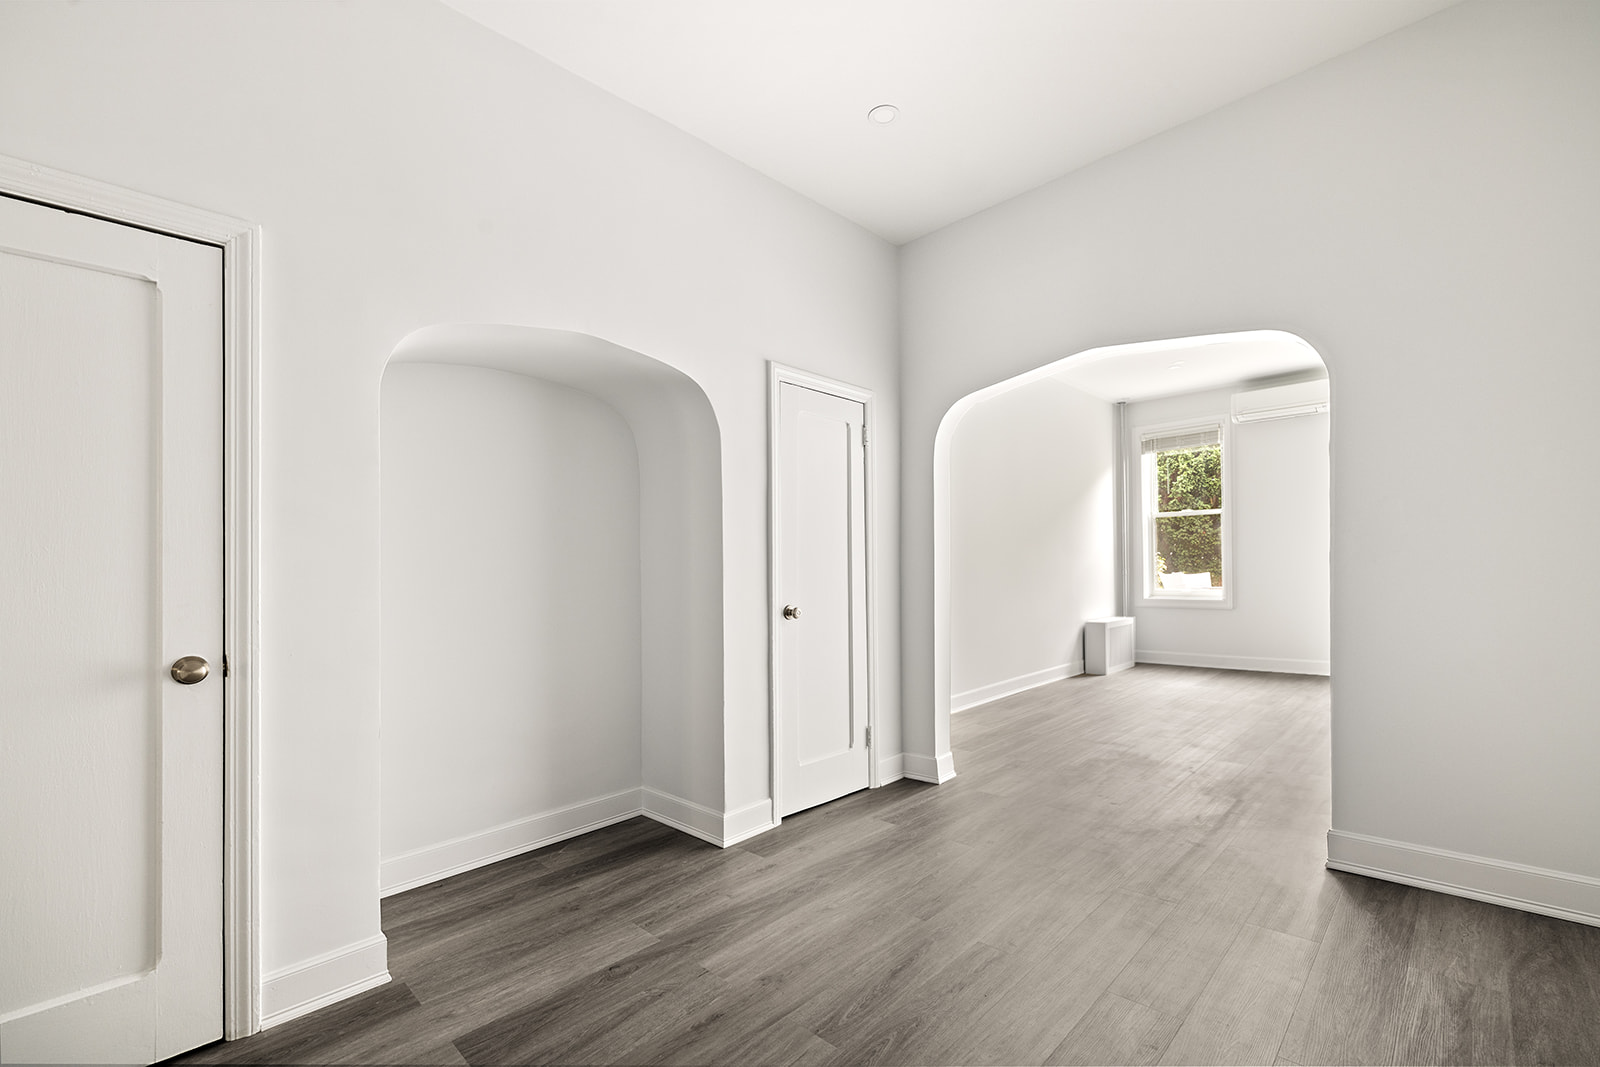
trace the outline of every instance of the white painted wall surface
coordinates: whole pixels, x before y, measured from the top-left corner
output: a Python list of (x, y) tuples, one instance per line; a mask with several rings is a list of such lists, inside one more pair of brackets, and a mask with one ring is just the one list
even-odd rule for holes
[[(769, 796), (766, 543), (766, 360), (776, 360), (862, 385), (882, 401), (877, 438), (881, 703), (898, 709), (898, 568), (896, 251), (881, 240), (441, 6), (417, 0), (316, 4), (0, 4), (0, 153), (259, 222), (263, 228), (261, 664), (262, 946), (270, 1015), (284, 999), (300, 1002), (371, 958), (379, 934), (380, 784), (380, 376), (397, 343), (434, 323), (514, 323), (591, 333), (662, 361), (692, 377), (708, 396), (721, 434), (724, 638), (720, 736), (695, 736), (717, 748), (677, 762), (689, 801), (713, 811), (743, 810)], [(898, 752), (899, 736), (883, 737), (884, 752)]]
[[(709, 399), (693, 379), (662, 362), (583, 333), (523, 326), (443, 324), (414, 331), (395, 348), (390, 366), (414, 362), (497, 369), (563, 386), (599, 400), (622, 416), (634, 438), (638, 458), (641, 646), (642, 811), (718, 842), (762, 828), (759, 802), (725, 818), (721, 809), (689, 799), (703, 794), (703, 783), (718, 780), (724, 737), (722, 494), (720, 434)], [(560, 818), (497, 833), (485, 855), (591, 825), (629, 809), (619, 795), (605, 804), (564, 810)], [(428, 866), (417, 859), (403, 863), (410, 876), (391, 881), (387, 864), (385, 885), (404, 884)], [(462, 846), (451, 850), (463, 862), (473, 850)]]
[(1135, 604), (1137, 653), (1140, 661), (1325, 675), (1329, 668), (1329, 413), (1238, 425), (1230, 424), (1231, 388), (1128, 404), (1131, 509), (1127, 519), (1135, 597), (1142, 592), (1143, 517), (1139, 509), (1139, 427), (1210, 418), (1226, 426), (1225, 475), (1230, 484), (1233, 607)]
[(461, 366), (394, 364), (384, 376), (382, 389), (383, 589), (382, 612), (382, 829), (383, 861), (640, 786), (640, 527), (638, 459), (633, 436), (620, 414), (588, 394), (507, 371)]
[(958, 707), (1081, 672), (1083, 620), (1112, 614), (1115, 610), (1111, 405), (1049, 377), (979, 402), (961, 419), (951, 443), (951, 687), (953, 704)]
[[(903, 380), (904, 672), (908, 761), (948, 752), (946, 660), (934, 647), (934, 435), (944, 412), (970, 392), (1093, 346), (1250, 328), (1279, 328), (1306, 338), (1328, 362), (1333, 395), (1333, 827), (1340, 832), (1600, 879), (1600, 791), (1593, 786), (1600, 731), (1589, 664), (1600, 571), (1572, 566), (1553, 533), (1600, 522), (1600, 503), (1579, 494), (1600, 382), (1594, 339), (1600, 334), (1600, 198), (1600, 4), (1468, 2), (905, 247)], [(1466, 524), (1446, 500), (1490, 501)], [(1438, 441), (1455, 441), (1453, 462), (1439, 462)], [(1572, 882), (1596, 904), (1594, 882)]]

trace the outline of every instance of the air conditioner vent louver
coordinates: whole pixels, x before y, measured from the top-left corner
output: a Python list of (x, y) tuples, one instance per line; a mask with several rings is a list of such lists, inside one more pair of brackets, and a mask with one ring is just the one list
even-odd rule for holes
[(1231, 398), (1232, 422), (1239, 424), (1287, 418), (1320, 413), (1329, 410), (1329, 387), (1326, 379), (1236, 393)]

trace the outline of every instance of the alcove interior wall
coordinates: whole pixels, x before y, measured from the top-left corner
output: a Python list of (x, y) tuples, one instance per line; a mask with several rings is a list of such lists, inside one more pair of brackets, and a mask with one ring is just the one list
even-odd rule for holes
[(723, 808), (722, 633), (719, 442), (711, 406), (694, 381), (662, 363), (588, 335), (512, 325), (434, 326), (411, 335), (394, 351), (382, 387), (383, 557), (382, 892), (393, 893), (644, 812), (676, 826), (674, 811)]
[(1083, 672), (1084, 620), (1112, 615), (1116, 608), (1113, 405), (1049, 376), (991, 396), (972, 406), (955, 428), (950, 455), (950, 569), (951, 699), (953, 712)]

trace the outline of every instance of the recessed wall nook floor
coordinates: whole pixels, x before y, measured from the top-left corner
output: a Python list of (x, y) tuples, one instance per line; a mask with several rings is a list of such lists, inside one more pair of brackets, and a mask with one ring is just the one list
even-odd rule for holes
[(788, 818), (778, 829), (723, 851), (642, 818), (384, 900), (393, 983), (243, 1041), (204, 1048), (181, 1062), (282, 1063), (1112, 1064), (1157, 1063), (1600, 1063), (1600, 929), (1324, 869), (1329, 770), (1327, 678), (1143, 665), (1115, 676), (1070, 678), (973, 709), (952, 720), (958, 778), (940, 787), (901, 781)]

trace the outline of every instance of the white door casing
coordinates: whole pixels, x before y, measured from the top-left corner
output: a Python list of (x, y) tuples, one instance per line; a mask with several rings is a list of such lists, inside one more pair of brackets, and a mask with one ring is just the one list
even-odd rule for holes
[[(223, 292), (222, 249), (15, 200), (0, 198), (0, 540), (6, 560), (0, 571), (0, 960), (0, 1061), (152, 1062), (223, 1036), (224, 467)], [(178, 684), (168, 667), (183, 656), (203, 656), (212, 673), (194, 685)]]
[(224, 625), (228, 669), (219, 682), (225, 693), (224, 764), (223, 983), (225, 1036), (232, 1039), (260, 1030), (262, 992), (258, 809), (261, 778), (259, 734), (260, 472), (261, 228), (248, 221), (0, 154), (0, 194), (217, 246), (223, 258), (224, 513), (222, 522), (225, 572)]
[(772, 624), (774, 789), (776, 819), (870, 786), (875, 780), (869, 741), (872, 709), (869, 617), (867, 439), (869, 393), (774, 365), (772, 421), (773, 479)]

